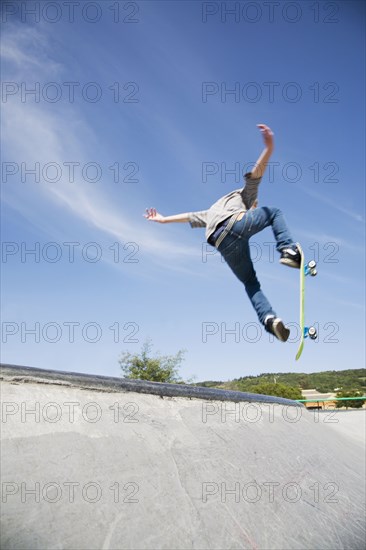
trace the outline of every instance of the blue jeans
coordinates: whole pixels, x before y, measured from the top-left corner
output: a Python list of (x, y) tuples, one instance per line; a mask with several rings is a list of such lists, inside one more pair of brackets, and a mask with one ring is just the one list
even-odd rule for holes
[(290, 246), (294, 243), (290, 235), (282, 213), (279, 209), (271, 207), (261, 207), (247, 211), (241, 220), (237, 221), (221, 243), (218, 248), (219, 251), (231, 269), (237, 277), (244, 285), (249, 298), (258, 316), (260, 322), (263, 324), (265, 319), (268, 315), (276, 315), (266, 297), (262, 291), (254, 269), (250, 254), (249, 241), (251, 237), (271, 225), (276, 242), (276, 247), (278, 251), (286, 247)]

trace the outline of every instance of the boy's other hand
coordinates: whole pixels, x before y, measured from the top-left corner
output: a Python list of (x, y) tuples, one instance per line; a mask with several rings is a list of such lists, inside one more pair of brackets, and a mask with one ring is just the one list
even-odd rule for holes
[(269, 149), (273, 149), (274, 145), (274, 141), (273, 137), (274, 135), (272, 131), (267, 125), (263, 124), (259, 124), (256, 126), (260, 129), (266, 147)]
[(146, 214), (145, 212), (144, 216), (147, 220), (156, 222), (160, 223), (164, 223), (165, 219), (164, 216), (163, 216), (157, 212), (155, 208), (149, 208), (151, 209), (146, 209)]

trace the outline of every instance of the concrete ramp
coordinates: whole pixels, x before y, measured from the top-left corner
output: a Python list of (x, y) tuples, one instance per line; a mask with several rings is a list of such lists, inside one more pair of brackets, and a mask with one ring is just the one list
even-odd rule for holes
[(161, 384), (3, 365), (1, 372), (2, 418), (1, 486), (2, 490), (1, 549), (139, 549), (218, 549), (345, 549), (360, 550), (365, 548), (364, 504), (365, 498), (364, 442), (344, 438), (316, 416), (295, 402), (263, 396), (178, 385)]

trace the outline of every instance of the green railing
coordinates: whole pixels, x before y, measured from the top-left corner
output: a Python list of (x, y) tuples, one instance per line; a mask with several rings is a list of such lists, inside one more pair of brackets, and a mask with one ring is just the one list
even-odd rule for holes
[[(337, 398), (315, 399), (304, 399), (296, 400), (297, 402), (306, 403), (318, 403), (319, 406), (319, 403), (331, 402), (340, 401), (362, 401), (360, 400), (366, 401), (366, 396), (361, 396), (359, 397), (351, 397)], [(362, 406), (363, 407), (358, 407), (360, 408), (364, 407)], [(346, 406), (347, 408), (347, 403)]]

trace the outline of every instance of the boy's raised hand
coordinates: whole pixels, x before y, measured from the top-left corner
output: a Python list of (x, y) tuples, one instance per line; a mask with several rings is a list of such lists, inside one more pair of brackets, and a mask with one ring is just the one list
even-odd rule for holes
[(268, 149), (273, 149), (274, 145), (273, 133), (272, 131), (267, 125), (263, 124), (258, 124), (257, 126), (260, 130), (262, 134), (265, 145)]
[(163, 216), (157, 212), (155, 208), (149, 208), (151, 209), (146, 209), (146, 214), (144, 214), (144, 216), (147, 220), (156, 222), (160, 223), (164, 223), (164, 216)]

